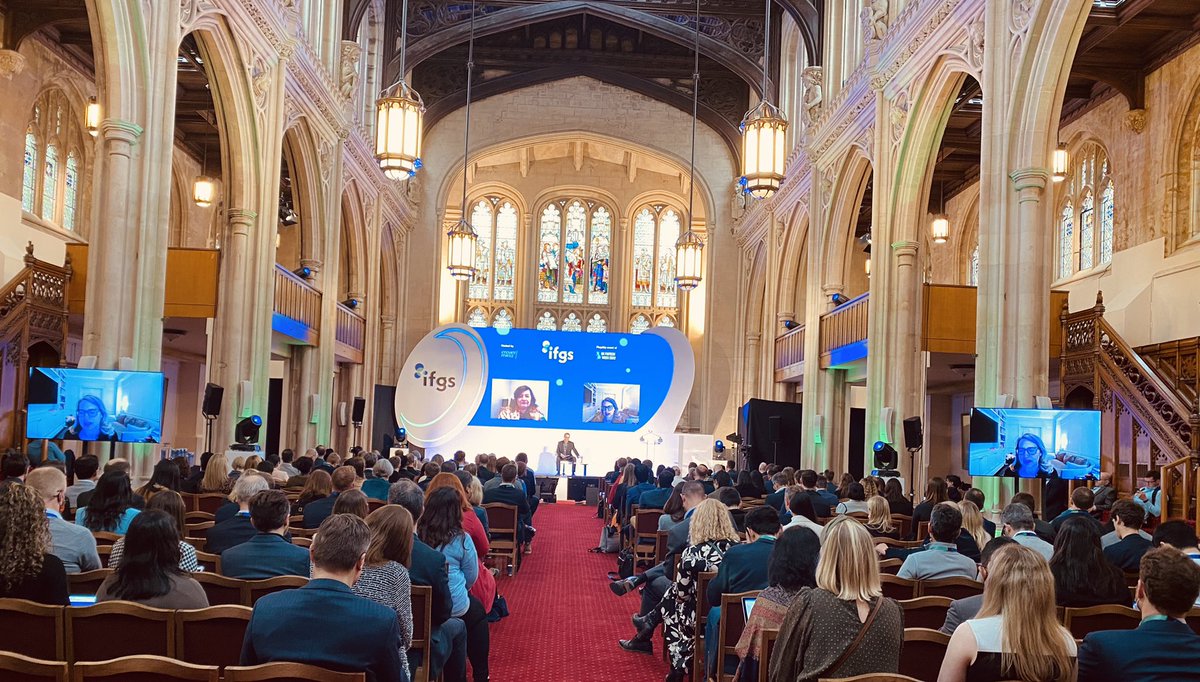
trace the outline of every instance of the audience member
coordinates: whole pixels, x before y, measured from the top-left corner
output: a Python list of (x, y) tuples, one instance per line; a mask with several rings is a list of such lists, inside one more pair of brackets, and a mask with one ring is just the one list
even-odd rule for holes
[(848, 472), (842, 475), (839, 481), (835, 494), (840, 499), (844, 499), (848, 497), (848, 490), (850, 485), (856, 482), (855, 478)]
[(982, 548), (994, 537), (988, 534), (983, 525), (983, 519), (978, 506), (968, 499), (970, 492), (966, 491), (961, 501), (957, 503), (959, 509), (962, 516), (962, 532), (971, 538), (978, 548)]
[(895, 514), (912, 517), (914, 511), (912, 502), (904, 495), (903, 486), (899, 478), (892, 478), (887, 480), (883, 494), (888, 503), (891, 514)]
[(1116, 501), (1111, 508), (1111, 519), (1119, 539), (1118, 543), (1103, 548), (1104, 557), (1124, 572), (1137, 572), (1142, 556), (1151, 549), (1153, 543), (1139, 533), (1144, 520), (1144, 510), (1131, 500), (1122, 499)]
[(294, 464), (295, 456), (293, 449), (283, 449), (280, 455), (280, 462), (278, 468), (288, 477), (284, 484), (289, 484), (293, 477), (301, 476), (303, 472)]
[(323, 470), (318, 469), (312, 471), (306, 477), (306, 482), (297, 499), (292, 506), (291, 515), (303, 515), (305, 508), (312, 502), (326, 498), (331, 494), (333, 489), (332, 480), (329, 474)]
[(336, 500), (332, 510), (332, 514), (337, 514), (348, 513), (359, 517), (365, 519), (369, 513), (369, 505), (367, 496), (360, 490), (356, 488), (352, 488), (339, 495)]
[(761, 645), (762, 631), (770, 629), (778, 630), (782, 624), (789, 608), (799, 597), (804, 589), (815, 587), (817, 562), (820, 554), (820, 542), (817, 534), (806, 527), (791, 533), (779, 534), (768, 561), (768, 586), (759, 593), (736, 646), (739, 663), (736, 679), (748, 682), (757, 680), (759, 666), (758, 655)]
[(931, 511), (929, 526), (931, 541), (923, 550), (908, 554), (897, 574), (898, 577), (913, 580), (928, 580), (953, 577), (963, 577), (973, 579), (977, 578), (977, 567), (975, 561), (961, 553), (957, 544), (961, 532), (962, 514), (954, 503), (944, 502), (935, 505)]
[(371, 469), (373, 476), (363, 482), (362, 492), (371, 498), (383, 501), (387, 500), (390, 484), (390, 479), (394, 472), (393, 466), (388, 459), (378, 459)]
[(639, 504), (640, 497), (644, 492), (654, 490), (655, 484), (650, 482), (653, 474), (652, 470), (648, 467), (644, 465), (637, 465), (634, 470), (634, 475), (637, 483), (627, 489), (625, 495), (622, 507), (622, 518), (628, 520), (630, 517), (632, 505)]
[(1117, 490), (1112, 486), (1112, 473), (1107, 471), (1102, 471), (1099, 476), (1099, 479), (1091, 489), (1093, 493), (1093, 506), (1089, 511), (1094, 514), (1098, 514), (1110, 510), (1118, 498)]
[(340, 466), (335, 469), (331, 476), (332, 493), (323, 498), (311, 501), (304, 506), (303, 515), (304, 528), (309, 529), (318, 528), (332, 513), (338, 497), (349, 490), (355, 489), (357, 480), (354, 468), (350, 466)]
[(79, 507), (78, 499), (81, 494), (95, 490), (100, 469), (98, 457), (92, 455), (86, 455), (77, 459), (74, 466), (75, 483), (66, 488), (66, 499), (69, 507), (75, 509)]
[[(1055, 582), (1045, 561), (1035, 550), (1017, 545), (1009, 545), (999, 549), (990, 561), (989, 578), (985, 584), (982, 605), (977, 617), (963, 622), (953, 633), (942, 664), (938, 682), (994, 682), (1014, 679), (1035, 682), (1074, 682), (1076, 647), (1073, 637), (1058, 621), (1054, 605)], [(1081, 520), (1070, 520), (1071, 524), (1080, 524)]]
[(746, 514), (746, 529), (748, 542), (730, 547), (721, 561), (716, 575), (709, 583), (706, 593), (707, 602), (709, 606), (704, 634), (706, 659), (706, 669), (711, 675), (716, 666), (721, 608), (721, 595), (727, 593), (731, 594), (764, 589), (768, 584), (768, 566), (780, 530), (779, 513), (774, 509), (763, 504), (752, 509)]
[(799, 526), (810, 528), (819, 538), (825, 527), (817, 522), (817, 517), (813, 505), (813, 496), (804, 494), (803, 488), (798, 485), (787, 488), (785, 496), (785, 503), (790, 515), (789, 521), (783, 527), (782, 531)]
[[(465, 469), (455, 472), (466, 492), (468, 500), (485, 531), (490, 536), (490, 529), (486, 511), (483, 507), (484, 501), (484, 493), (481, 482), (473, 475)], [(469, 467), (474, 466), (469, 463)]]
[(460, 498), (463, 518), (461, 522), (464, 532), (471, 538), (479, 563), (479, 577), (469, 589), (469, 593), (480, 601), (484, 606), (484, 611), (489, 613), (495, 598), (495, 578), (482, 561), (490, 551), (490, 542), (486, 531), (475, 512), (461, 483), (455, 473), (443, 472), (432, 480), (426, 492), (426, 496), (443, 487), (453, 488)]
[(870, 535), (861, 524), (849, 517), (842, 516), (831, 520), (826, 527), (816, 573), (816, 588), (802, 591), (789, 608), (780, 629), (778, 640), (769, 663), (769, 681), (774, 682), (793, 682), (852, 676), (871, 673), (897, 673), (903, 637), (903, 616), (901, 607), (893, 600), (883, 596), (877, 563)]
[(1042, 539), (1034, 530), (1035, 521), (1031, 509), (1023, 503), (1010, 503), (1003, 511), (1001, 515), (1004, 536), (1010, 537), (1019, 544), (1030, 548), (1039, 553), (1048, 563), (1054, 552), (1054, 546)]
[(354, 594), (352, 588), (363, 570), (371, 541), (371, 531), (364, 520), (350, 515), (330, 515), (321, 525), (312, 545), (312, 578), (306, 587), (272, 593), (257, 600), (245, 635), (240, 660), (243, 666), (278, 661), (302, 662), (334, 670), (366, 673), (367, 680), (382, 682), (406, 679), (398, 645), (401, 633), (396, 613), (390, 608)]
[(129, 476), (123, 471), (109, 471), (101, 476), (87, 506), (76, 511), (75, 524), (88, 528), (91, 532), (104, 531), (123, 535), (127, 530), (132, 520), (138, 515), (139, 511), (135, 506)]
[[(946, 618), (941, 628), (942, 633), (951, 635), (962, 622), (976, 617), (982, 605), (983, 593), (953, 600), (947, 611)], [(991, 558), (995, 555), (996, 551), (1005, 546), (1018, 544), (1014, 539), (1004, 536), (991, 539), (981, 550), (981, 560), (979, 566), (979, 579), (986, 583)]]
[(23, 483), (24, 476), (29, 470), (29, 458), (23, 453), (10, 449), (0, 459), (0, 473), (3, 477), (0, 483), (6, 485)]
[(916, 539), (917, 533), (920, 523), (930, 521), (931, 513), (935, 505), (948, 501), (947, 485), (945, 480), (939, 477), (933, 477), (927, 484), (924, 499), (914, 507), (912, 517), (912, 526), (909, 539)]
[(1133, 496), (1133, 501), (1142, 507), (1148, 520), (1157, 520), (1161, 514), (1161, 502), (1160, 498), (1161, 488), (1159, 471), (1155, 469), (1150, 469), (1145, 476), (1143, 486)]
[(899, 540), (899, 530), (892, 522), (890, 506), (886, 498), (876, 495), (867, 500), (867, 516), (865, 526), (873, 537), (885, 537)]
[(307, 483), (309, 477), (313, 471), (313, 465), (314, 459), (306, 455), (295, 459), (293, 466), (299, 473), (291, 476), (285, 484), (285, 488), (303, 488)]
[(96, 602), (116, 600), (129, 601), (156, 608), (171, 609), (196, 609), (210, 606), (203, 587), (181, 568), (180, 539), (177, 521), (167, 512), (157, 509), (146, 509), (131, 522), (125, 539), (124, 556), (114, 572), (103, 580), (96, 594)]
[(44, 604), (65, 606), (69, 604), (69, 592), (66, 571), (61, 560), (52, 553), (53, 547), (49, 521), (43, 501), (37, 492), (24, 485), (2, 485), (0, 489), (0, 598), (24, 599)]
[[(1182, 552), (1195, 562), (1200, 564), (1200, 542), (1193, 527), (1183, 520), (1165, 521), (1158, 525), (1153, 536), (1153, 543), (1155, 547), (1164, 546), (1170, 546)], [(1199, 599), (1196, 606), (1200, 606)]]
[[(984, 492), (977, 488), (970, 488), (963, 493), (963, 500), (971, 502), (979, 512), (983, 531), (988, 540), (996, 537), (997, 525), (984, 515), (986, 509)], [(982, 548), (986, 542), (983, 542), (978, 544)]]
[(221, 571), (225, 576), (242, 579), (264, 579), (285, 575), (308, 576), (310, 556), (308, 549), (292, 544), (287, 534), (289, 504), (285, 492), (277, 490), (262, 490), (251, 498), (248, 505), (250, 523), (256, 532), (252, 537), (222, 552)]
[[(672, 493), (674, 486), (673, 482), (675, 477), (674, 470), (665, 466), (657, 475), (657, 488), (641, 493), (638, 503), (640, 509), (664, 509), (666, 504)], [(761, 491), (756, 495), (751, 496), (756, 497), (761, 495)]]
[(839, 503), (836, 508), (836, 514), (864, 513), (868, 512), (865, 489), (861, 483), (855, 482), (847, 486), (847, 499)]
[[(200, 572), (204, 569), (199, 564), (195, 548), (184, 540), (186, 536), (186, 509), (181, 495), (175, 491), (163, 490), (151, 497), (147, 505), (147, 510), (153, 509), (164, 512), (175, 521), (177, 532), (180, 538), (179, 545), (180, 560), (179, 569), (189, 573)], [(125, 536), (117, 539), (111, 548), (108, 563), (108, 568), (118, 568), (121, 563), (125, 548)]]
[(680, 482), (673, 487), (670, 494), (663, 507), (663, 513), (659, 516), (657, 529), (660, 531), (669, 531), (674, 527), (683, 521), (684, 517), (687, 512), (683, 505), (682, 490), (684, 483)]
[(506, 464), (500, 473), (501, 484), (494, 488), (485, 492), (483, 496), (483, 504), (489, 504), (498, 503), (516, 506), (518, 526), (518, 541), (523, 543), (531, 539), (528, 530), (531, 523), (530, 510), (528, 498), (523, 491), (517, 487), (517, 467), (513, 464)]
[(817, 488), (816, 473), (811, 470), (805, 470), (800, 474), (799, 485), (803, 496), (808, 498), (812, 504), (813, 510), (817, 517), (822, 518), (827, 518), (833, 516), (832, 507), (828, 501), (823, 498)]
[(205, 548), (208, 553), (221, 554), (226, 550), (252, 539), (258, 533), (251, 522), (250, 502), (258, 493), (269, 489), (269, 482), (261, 475), (244, 475), (237, 480), (230, 495), (231, 500), (238, 504), (238, 511), (231, 517), (216, 523), (206, 534)]
[(170, 460), (164, 459), (158, 461), (154, 466), (151, 477), (146, 483), (135, 492), (147, 501), (156, 493), (163, 490), (179, 491), (179, 469), (177, 464)]
[(77, 573), (102, 568), (94, 536), (88, 529), (65, 521), (61, 514), (66, 494), (66, 475), (54, 467), (45, 466), (34, 470), (27, 475), (25, 485), (38, 494), (43, 503), (48, 520), (52, 544), (52, 552), (62, 563), (67, 573)]
[[(1050, 521), (1050, 525), (1055, 535), (1067, 519), (1074, 518), (1085, 518), (1096, 525), (1098, 531), (1100, 531), (1100, 524), (1089, 512), (1093, 505), (1094, 496), (1090, 488), (1081, 486), (1074, 489), (1070, 495), (1068, 508)], [(1101, 535), (1102, 531), (1096, 534)]]
[[(394, 612), (399, 625), (400, 633), (398, 651), (405, 657), (413, 637), (413, 617), (411, 599), (411, 584), (408, 570), (414, 537), (414, 523), (411, 515), (405, 508), (393, 505), (383, 507), (372, 512), (366, 521), (373, 534), (364, 569), (353, 586), (353, 592), (385, 606)], [(400, 682), (408, 680), (408, 674), (401, 674)], [(402, 673), (408, 673), (407, 666), (402, 666)]]
[(1099, 532), (1093, 520), (1076, 517), (1063, 522), (1055, 539), (1054, 552), (1049, 564), (1054, 580), (1057, 605), (1067, 607), (1084, 607), (1102, 604), (1129, 604), (1130, 596), (1122, 571), (1107, 560), (1101, 548)]
[(229, 493), (233, 486), (233, 481), (230, 475), (230, 466), (226, 457), (221, 454), (214, 454), (209, 461), (203, 477), (199, 484), (199, 493)]

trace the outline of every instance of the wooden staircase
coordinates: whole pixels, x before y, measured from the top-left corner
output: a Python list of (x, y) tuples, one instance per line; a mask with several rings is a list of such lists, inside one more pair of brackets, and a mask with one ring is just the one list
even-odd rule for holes
[(1182, 518), (1195, 521), (1200, 514), (1197, 502), (1197, 466), (1200, 462), (1200, 416), (1196, 400), (1195, 353), (1189, 371), (1178, 352), (1173, 357), (1171, 344), (1157, 344), (1146, 356), (1129, 346), (1104, 319), (1103, 295), (1098, 293), (1095, 307), (1071, 314), (1064, 303), (1062, 315), (1063, 331), (1060, 369), (1062, 406), (1070, 408), (1090, 408), (1102, 411), (1102, 446), (1103, 468), (1114, 471), (1114, 484), (1120, 493), (1127, 496), (1139, 487), (1139, 480), (1152, 468), (1161, 469), (1163, 518)]

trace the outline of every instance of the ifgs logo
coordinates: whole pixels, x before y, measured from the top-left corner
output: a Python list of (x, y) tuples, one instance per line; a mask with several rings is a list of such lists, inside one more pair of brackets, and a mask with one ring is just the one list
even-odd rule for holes
[(422, 386), (436, 389), (439, 393), (455, 387), (457, 378), (453, 377), (439, 376), (436, 371), (426, 370), (423, 364), (417, 363), (414, 368), (414, 377), (421, 381)]
[(549, 360), (558, 362), (560, 364), (564, 364), (574, 359), (574, 351), (564, 350), (557, 346), (551, 345), (550, 341), (546, 340), (542, 344), (541, 351)]

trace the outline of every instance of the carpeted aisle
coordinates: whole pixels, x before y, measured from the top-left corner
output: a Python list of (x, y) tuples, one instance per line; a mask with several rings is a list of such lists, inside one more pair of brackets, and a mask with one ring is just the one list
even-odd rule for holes
[(607, 572), (615, 569), (615, 555), (590, 553), (586, 550), (596, 545), (601, 526), (594, 507), (564, 503), (553, 505), (541, 504), (533, 520), (538, 531), (533, 550), (515, 577), (502, 576), (498, 581), (498, 591), (506, 598), (512, 615), (491, 626), (491, 682), (660, 682), (668, 670), (661, 657), (661, 635), (655, 635), (655, 656), (625, 652), (616, 641), (633, 635), (630, 616), (638, 607), (638, 595), (634, 593), (618, 598), (607, 588)]

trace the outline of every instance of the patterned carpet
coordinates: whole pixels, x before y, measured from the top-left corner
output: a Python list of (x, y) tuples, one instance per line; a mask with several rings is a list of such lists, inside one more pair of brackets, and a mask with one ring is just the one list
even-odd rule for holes
[(661, 657), (661, 636), (655, 636), (655, 656), (625, 652), (616, 641), (633, 635), (630, 616), (638, 607), (638, 596), (635, 592), (618, 599), (607, 587), (607, 572), (615, 569), (615, 555), (590, 553), (586, 551), (597, 544), (601, 526), (594, 507), (567, 503), (540, 505), (533, 520), (538, 532), (533, 551), (514, 578), (503, 576), (498, 580), (498, 591), (506, 598), (512, 615), (491, 626), (491, 678), (493, 682), (660, 682), (668, 670)]

